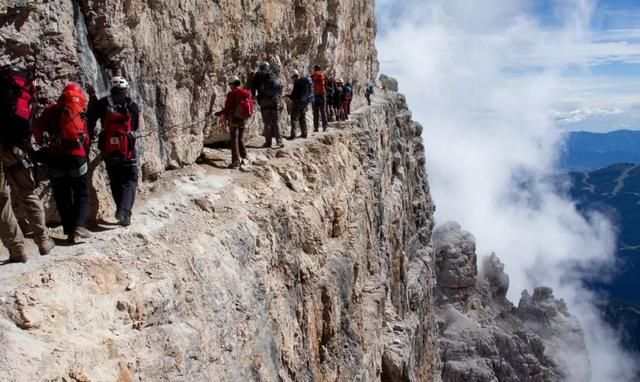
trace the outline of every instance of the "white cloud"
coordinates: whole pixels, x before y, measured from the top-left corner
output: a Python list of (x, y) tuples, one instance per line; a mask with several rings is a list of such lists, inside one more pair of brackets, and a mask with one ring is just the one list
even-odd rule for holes
[[(522, 289), (544, 284), (554, 287), (558, 295), (566, 298), (586, 329), (587, 342), (592, 356), (593, 382), (631, 381), (632, 360), (618, 346), (615, 338), (595, 313), (590, 294), (575, 281), (578, 277), (567, 264), (575, 262), (593, 269), (612, 260), (614, 245), (613, 230), (608, 221), (597, 215), (585, 220), (577, 211), (573, 203), (555, 192), (545, 180), (552, 171), (561, 143), (562, 131), (556, 126), (554, 110), (560, 105), (566, 106), (566, 83), (561, 74), (566, 65), (589, 64), (599, 57), (618, 55), (632, 56), (636, 51), (621, 53), (622, 47), (608, 44), (595, 55), (587, 51), (591, 45), (588, 27), (593, 4), (585, 0), (563, 0), (554, 12), (566, 23), (546, 29), (527, 13), (533, 1), (523, 0), (493, 0), (489, 6), (483, 1), (445, 0), (416, 1), (410, 0), (396, 6), (394, 13), (401, 13), (403, 5), (409, 12), (399, 19), (381, 21), (387, 27), (378, 42), (383, 71), (396, 76), (417, 120), (423, 123), (431, 188), (437, 204), (437, 221), (457, 220), (477, 237), (479, 253), (496, 251), (505, 263), (512, 280), (511, 297), (516, 298)], [(522, 65), (540, 65), (540, 70), (518, 72)], [(516, 73), (504, 69), (513, 65)]]

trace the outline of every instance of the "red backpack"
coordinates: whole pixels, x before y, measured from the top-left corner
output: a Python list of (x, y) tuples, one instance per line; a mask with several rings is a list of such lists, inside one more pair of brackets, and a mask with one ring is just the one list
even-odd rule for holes
[(87, 108), (87, 99), (81, 88), (75, 84), (70, 84), (65, 89), (58, 100), (59, 114), (58, 128), (57, 137), (64, 142), (76, 142), (83, 146), (85, 142), (87, 131), (87, 120), (86, 116)]
[(246, 93), (242, 99), (237, 105), (233, 113), (233, 117), (242, 120), (247, 120), (253, 115), (254, 111), (254, 102), (249, 92)]
[(102, 151), (105, 157), (115, 157), (127, 160), (135, 159), (135, 142), (131, 139), (132, 125), (132, 116), (127, 105), (121, 105), (115, 104), (112, 96), (107, 96), (108, 105), (106, 113), (102, 120), (103, 138)]
[(0, 132), (0, 137), (4, 140), (18, 141), (29, 138), (31, 132), (31, 124), (34, 111), (34, 107), (37, 100), (37, 92), (34, 72), (21, 69), (11, 66), (6, 66), (0, 69), (0, 118), (2, 118), (4, 126)]
[(319, 71), (316, 71), (312, 76), (314, 93), (317, 94), (325, 94), (326, 92), (326, 79), (323, 73)]

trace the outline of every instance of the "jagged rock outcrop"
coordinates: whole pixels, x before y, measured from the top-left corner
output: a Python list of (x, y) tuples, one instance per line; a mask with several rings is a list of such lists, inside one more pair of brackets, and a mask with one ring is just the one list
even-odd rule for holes
[[(246, 81), (261, 60), (269, 59), (286, 84), (293, 68), (305, 72), (316, 63), (326, 66), (328, 72), (356, 82), (356, 92), (360, 92), (365, 82), (374, 80), (378, 69), (374, 40), (376, 27), (373, 2), (365, 0), (273, 1), (206, 0), (200, 1), (167, 0), (160, 1), (74, 0), (49, 1), (1, 0), (0, 8), (0, 62), (32, 62), (37, 59), (43, 94), (47, 98), (56, 97), (66, 81), (75, 80), (86, 86), (94, 86), (100, 95), (106, 92), (109, 75), (120, 73), (132, 81), (132, 94), (143, 110), (143, 128), (144, 175), (154, 176), (165, 168), (175, 168), (193, 163), (199, 156), (205, 139), (210, 142), (229, 139), (210, 115), (221, 107), (227, 90), (226, 80), (230, 74), (236, 74)], [(257, 123), (250, 126), (257, 131)]]
[[(435, 281), (431, 236), (433, 208), (422, 163), (424, 146), (402, 96), (388, 93), (386, 100), (376, 98), (372, 107), (358, 111), (351, 122), (335, 126), (328, 134), (317, 134), (279, 150), (252, 150), (253, 164), (244, 172), (223, 170), (204, 164), (169, 173), (144, 190), (131, 228), (103, 232), (88, 244), (60, 250), (53, 256), (31, 259), (27, 264), (2, 267), (0, 274), (0, 328), (0, 379), (15, 381), (135, 381), (355, 381), (414, 382), (439, 379), (439, 356), (432, 294)], [(228, 150), (207, 150), (205, 162), (213, 165), (229, 156)]]
[(446, 382), (532, 381), (589, 381), (589, 362), (583, 335), (577, 320), (569, 314), (564, 302), (554, 298), (550, 288), (537, 288), (532, 296), (525, 290), (518, 306), (514, 307), (506, 298), (509, 281), (503, 266), (495, 254), (485, 258), (479, 276), (476, 267), (475, 243), (472, 235), (462, 230), (458, 223), (447, 223), (435, 230), (434, 238), (436, 247), (438, 269), (438, 318), (440, 330), (443, 369), (442, 378)]

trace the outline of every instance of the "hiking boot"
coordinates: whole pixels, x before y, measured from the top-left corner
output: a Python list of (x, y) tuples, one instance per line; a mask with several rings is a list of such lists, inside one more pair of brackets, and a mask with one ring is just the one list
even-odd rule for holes
[(27, 261), (27, 256), (23, 246), (21, 246), (9, 251), (11, 253), (7, 262), (10, 263), (26, 263)]
[(282, 147), (283, 145), (283, 141), (281, 140), (277, 140), (276, 143), (277, 146)]
[(91, 232), (84, 227), (76, 227), (73, 232), (73, 233), (68, 235), (67, 241), (71, 244), (75, 244), (81, 242), (81, 239), (86, 239), (91, 237)]
[(290, 140), (290, 141), (295, 139), (297, 137), (293, 136), (290, 136), (285, 139), (289, 140)]
[(43, 256), (50, 254), (52, 250), (55, 246), (55, 242), (52, 239), (48, 238), (47, 239), (37, 244), (40, 255)]
[(240, 162), (238, 161), (234, 161), (226, 167), (229, 169), (236, 169), (240, 167)]
[(307, 138), (307, 135), (306, 134), (302, 135), (299, 137), (303, 139)]
[(320, 131), (316, 128), (314, 128), (313, 131), (314, 132), (316, 133)]
[(121, 226), (126, 227), (131, 225), (131, 221), (130, 217), (123, 216), (118, 219), (118, 222)]

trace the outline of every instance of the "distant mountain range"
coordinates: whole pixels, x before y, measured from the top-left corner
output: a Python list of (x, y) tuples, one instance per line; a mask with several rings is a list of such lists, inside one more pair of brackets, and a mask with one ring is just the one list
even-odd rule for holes
[[(573, 172), (569, 174), (572, 180), (573, 187), (570, 192), (580, 211), (597, 210), (608, 215), (619, 229), (617, 256), (618, 271), (611, 281), (606, 283), (590, 283), (593, 289), (607, 293), (609, 301), (602, 307), (608, 321), (623, 332), (626, 347), (640, 353), (640, 164), (632, 163), (619, 163), (592, 172)], [(640, 153), (640, 143), (634, 149)]]
[(617, 163), (640, 163), (640, 130), (619, 130), (606, 133), (574, 132), (570, 133), (566, 143), (565, 149), (561, 157), (560, 164), (561, 168), (567, 171), (589, 171), (599, 169)]

